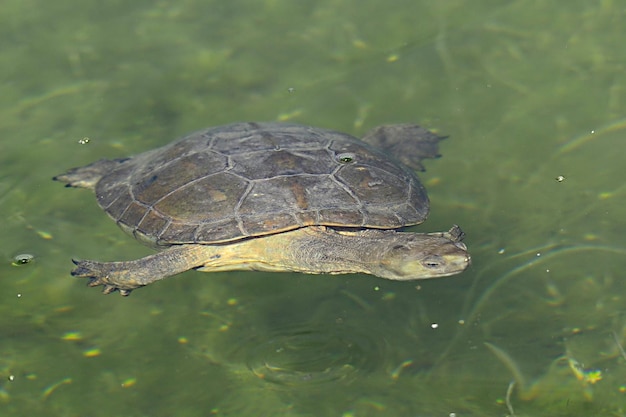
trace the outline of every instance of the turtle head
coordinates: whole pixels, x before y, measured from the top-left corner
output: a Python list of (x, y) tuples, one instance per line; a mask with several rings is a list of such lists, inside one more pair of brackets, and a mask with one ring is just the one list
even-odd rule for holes
[(461, 273), (470, 265), (471, 259), (466, 246), (462, 241), (463, 234), (458, 226), (454, 226), (449, 232), (421, 234), (411, 233), (396, 233), (392, 235), (393, 239), (388, 242), (387, 249), (384, 253), (379, 265), (379, 269), (372, 273), (385, 278), (395, 280), (412, 280), (442, 277)]

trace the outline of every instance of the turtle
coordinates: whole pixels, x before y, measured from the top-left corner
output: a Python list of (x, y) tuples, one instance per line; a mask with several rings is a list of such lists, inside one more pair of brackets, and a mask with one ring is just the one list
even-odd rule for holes
[(438, 142), (445, 138), (415, 124), (394, 124), (375, 127), (361, 139), (333, 130), (283, 122), (246, 122), (209, 128), (191, 133), (165, 146), (127, 158), (101, 160), (54, 177), (68, 186), (95, 190), (98, 204), (122, 229), (142, 243), (157, 249), (156, 253), (137, 260), (114, 262), (74, 260), (73, 276), (87, 278), (89, 287), (103, 286), (105, 295), (117, 291), (126, 297), (132, 290), (191, 269), (206, 272), (244, 270), (330, 274), (363, 273), (392, 280), (412, 280), (453, 275), (465, 270), (471, 262), (462, 231), (456, 224), (448, 232), (420, 233), (405, 231), (406, 227), (422, 223), (429, 214), (429, 199), (415, 172), (424, 170), (422, 159), (439, 157)]

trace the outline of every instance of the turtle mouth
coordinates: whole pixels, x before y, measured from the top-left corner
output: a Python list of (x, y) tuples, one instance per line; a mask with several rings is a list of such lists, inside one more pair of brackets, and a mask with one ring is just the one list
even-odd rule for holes
[(463, 261), (466, 265), (466, 267), (470, 265), (471, 265), (472, 261), (471, 256), (467, 251), (467, 247), (464, 243), (459, 241), (460, 242), (454, 242), (454, 245), (465, 253), (465, 257)]

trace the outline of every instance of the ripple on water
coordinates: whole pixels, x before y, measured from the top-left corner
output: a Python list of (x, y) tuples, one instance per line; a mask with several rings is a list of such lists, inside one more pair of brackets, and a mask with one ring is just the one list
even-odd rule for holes
[(257, 336), (241, 341), (236, 351), (244, 355), (246, 364), (252, 373), (265, 381), (291, 387), (325, 383), (345, 379), (352, 380), (363, 374), (371, 372), (383, 366), (385, 347), (384, 338), (364, 333), (358, 330), (343, 326), (311, 326), (308, 322), (275, 329), (266, 334)]

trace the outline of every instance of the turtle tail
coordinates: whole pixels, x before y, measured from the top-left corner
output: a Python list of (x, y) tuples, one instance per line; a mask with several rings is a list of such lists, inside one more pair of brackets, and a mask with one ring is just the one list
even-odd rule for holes
[(54, 177), (52, 179), (66, 184), (66, 187), (73, 187), (93, 189), (99, 180), (105, 175), (130, 158), (129, 158), (111, 160), (103, 159), (83, 167), (73, 168), (64, 173)]

